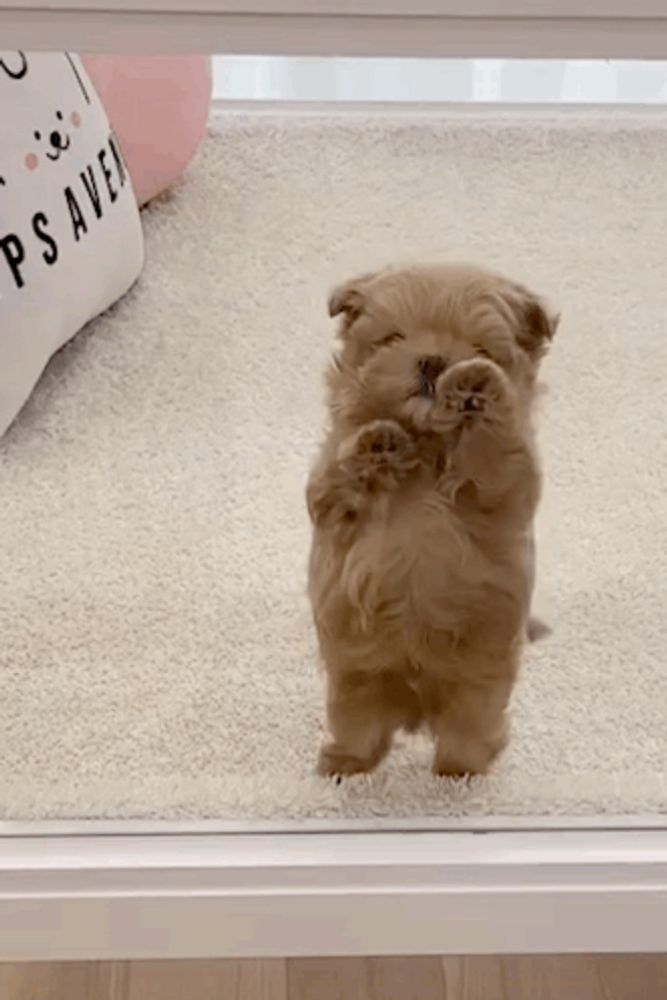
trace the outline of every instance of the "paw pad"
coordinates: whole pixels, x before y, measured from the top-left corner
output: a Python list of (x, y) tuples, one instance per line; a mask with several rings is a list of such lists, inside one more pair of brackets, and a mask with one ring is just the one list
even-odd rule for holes
[(376, 421), (361, 431), (357, 443), (359, 452), (367, 452), (376, 458), (381, 460), (386, 457), (393, 456), (406, 451), (411, 447), (410, 439), (407, 433), (397, 424), (391, 421)]
[(468, 361), (460, 362), (448, 371), (439, 384), (439, 395), (448, 411), (468, 416), (484, 413), (488, 407), (502, 399), (506, 392), (506, 376), (494, 363), (485, 359), (477, 359)]

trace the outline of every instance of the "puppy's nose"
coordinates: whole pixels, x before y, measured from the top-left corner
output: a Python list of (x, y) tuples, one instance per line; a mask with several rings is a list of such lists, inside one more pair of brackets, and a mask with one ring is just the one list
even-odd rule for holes
[(428, 355), (420, 358), (418, 362), (418, 370), (421, 377), (424, 381), (430, 384), (434, 384), (440, 374), (444, 371), (446, 364), (444, 360), (440, 356), (434, 355)]
[(59, 132), (53, 131), (50, 135), (50, 141), (53, 146), (59, 148), (62, 142), (62, 140)]

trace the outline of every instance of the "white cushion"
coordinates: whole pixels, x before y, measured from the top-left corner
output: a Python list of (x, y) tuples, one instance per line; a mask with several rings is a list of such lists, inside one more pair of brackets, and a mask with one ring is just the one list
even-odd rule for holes
[(64, 53), (40, 53), (0, 52), (0, 119), (3, 128), (0, 143), (0, 435), (6, 430), (28, 397), (49, 358), (85, 324), (123, 295), (137, 278), (143, 265), (143, 238), (138, 210), (131, 184), (103, 108), (78, 58)]

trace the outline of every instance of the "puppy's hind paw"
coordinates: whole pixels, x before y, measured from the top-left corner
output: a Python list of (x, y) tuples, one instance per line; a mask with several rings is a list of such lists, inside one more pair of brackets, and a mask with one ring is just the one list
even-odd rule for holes
[(323, 777), (331, 777), (339, 780), (344, 777), (367, 772), (372, 769), (374, 763), (362, 759), (347, 752), (342, 748), (333, 743), (324, 745), (320, 751), (317, 766), (317, 774)]

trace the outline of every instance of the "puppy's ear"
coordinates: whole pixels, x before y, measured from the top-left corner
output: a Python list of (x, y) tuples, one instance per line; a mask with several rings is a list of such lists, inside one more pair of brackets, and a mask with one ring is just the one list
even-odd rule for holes
[(346, 335), (353, 324), (363, 311), (366, 297), (364, 287), (373, 276), (372, 274), (366, 274), (348, 281), (334, 288), (328, 300), (328, 312), (330, 317), (343, 316), (340, 331), (341, 335)]
[(545, 301), (522, 286), (512, 284), (507, 295), (507, 300), (513, 312), (516, 340), (529, 356), (537, 360), (545, 353), (558, 328), (560, 315), (552, 310)]

